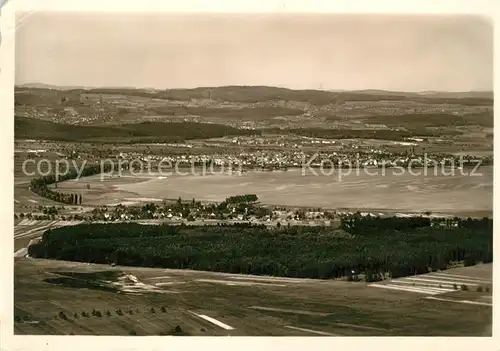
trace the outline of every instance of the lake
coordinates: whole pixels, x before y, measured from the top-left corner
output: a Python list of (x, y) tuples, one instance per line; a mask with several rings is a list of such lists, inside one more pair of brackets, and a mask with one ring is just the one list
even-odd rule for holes
[(347, 170), (335, 171), (325, 174), (314, 174), (312, 170), (304, 172), (298, 168), (285, 171), (262, 172), (252, 171), (238, 175), (216, 174), (203, 176), (199, 175), (173, 175), (162, 179), (154, 178), (139, 182), (120, 184), (115, 187), (121, 190), (135, 193), (139, 196), (154, 198), (172, 198), (195, 199), (203, 201), (220, 201), (229, 196), (241, 194), (257, 194), (261, 202), (267, 204), (338, 209), (370, 210), (416, 212), (463, 213), (467, 212), (476, 213), (480, 212), (493, 213), (493, 166), (484, 166), (472, 173), (472, 169), (457, 170), (445, 170), (446, 174), (440, 171), (435, 174), (433, 170), (414, 169), (410, 175), (409, 170), (381, 169), (358, 170), (346, 175)]

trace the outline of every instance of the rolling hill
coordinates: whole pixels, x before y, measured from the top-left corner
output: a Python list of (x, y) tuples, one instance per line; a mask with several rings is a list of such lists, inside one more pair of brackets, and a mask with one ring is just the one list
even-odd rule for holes
[(327, 104), (348, 101), (408, 100), (433, 103), (460, 104), (472, 106), (493, 105), (493, 92), (425, 92), (421, 93), (411, 92), (395, 92), (379, 90), (344, 91), (304, 90), (293, 90), (279, 87), (263, 86), (236, 86), (202, 87), (187, 89), (159, 89), (107, 88), (58, 87), (37, 83), (21, 85), (17, 88), (32, 89), (53, 89), (73, 93), (117, 94), (183, 101), (194, 99), (210, 98), (216, 100), (234, 102), (257, 102), (279, 100), (305, 102), (319, 106)]

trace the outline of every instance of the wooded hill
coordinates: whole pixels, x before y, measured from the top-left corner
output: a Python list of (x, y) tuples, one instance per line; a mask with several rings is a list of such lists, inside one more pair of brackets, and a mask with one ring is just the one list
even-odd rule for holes
[(120, 142), (122, 143), (155, 142), (181, 142), (186, 140), (212, 138), (228, 136), (249, 135), (260, 134), (259, 131), (244, 129), (239, 129), (224, 125), (204, 123), (184, 122), (173, 123), (157, 122), (147, 122), (107, 126), (97, 126), (75, 125), (57, 123), (33, 118), (15, 117), (15, 139), (31, 139), (65, 141), (84, 141), (106, 143)]
[[(46, 95), (52, 92), (60, 92), (67, 95), (94, 94), (107, 94), (133, 96), (160, 99), (184, 101), (207, 98), (220, 101), (251, 103), (269, 101), (286, 101), (305, 102), (319, 106), (334, 103), (342, 103), (346, 101), (376, 101), (380, 100), (403, 101), (413, 101), (425, 103), (431, 103), (456, 104), (472, 106), (493, 106), (493, 92), (460, 92), (456, 93), (436, 92), (429, 92), (424, 94), (409, 92), (397, 92), (377, 90), (351, 91), (329, 91), (308, 89), (304, 90), (294, 90), (285, 88), (269, 86), (235, 86), (201, 87), (189, 89), (166, 89), (162, 90), (126, 88), (52, 89), (43, 86), (35, 87), (25, 86), (16, 88), (16, 90), (32, 90), (34, 95), (42, 93)], [(24, 100), (19, 100), (19, 103), (24, 103)]]

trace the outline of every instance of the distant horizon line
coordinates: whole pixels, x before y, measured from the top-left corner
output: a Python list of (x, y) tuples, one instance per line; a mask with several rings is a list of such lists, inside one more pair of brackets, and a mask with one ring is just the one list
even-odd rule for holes
[(329, 92), (376, 92), (399, 93), (414, 93), (418, 94), (433, 93), (493, 93), (494, 89), (478, 89), (454, 91), (444, 90), (421, 90), (419, 91), (389, 90), (378, 88), (352, 89), (320, 89), (306, 88), (296, 89), (275, 85), (235, 85), (205, 86), (170, 88), (135, 87), (133, 86), (100, 86), (58, 85), (36, 82), (28, 82), (30, 83), (15, 84), (14, 87), (27, 88), (44, 88), (58, 90), (66, 90), (81, 89), (85, 90), (98, 89), (124, 89), (147, 90), (163, 91), (174, 90), (212, 89), (216, 88), (235, 87), (276, 88), (281, 89), (285, 89), (293, 91), (302, 91), (307, 90)]

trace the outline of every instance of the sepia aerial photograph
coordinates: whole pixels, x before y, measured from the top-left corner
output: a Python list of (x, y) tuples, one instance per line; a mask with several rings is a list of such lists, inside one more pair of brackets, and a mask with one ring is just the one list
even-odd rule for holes
[(386, 336), (492, 336), (493, 276), (493, 21), (485, 17), (465, 15), (246, 13), (45, 12), (17, 13), (15, 37), (14, 138), (14, 334), (19, 335), (169, 336), (276, 336), (329, 337)]

